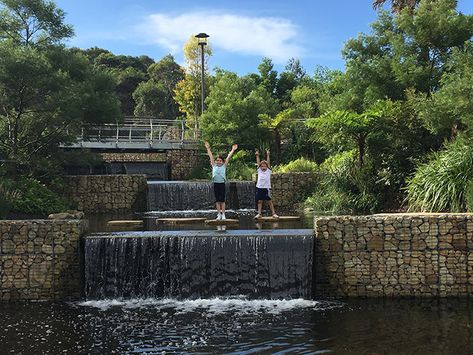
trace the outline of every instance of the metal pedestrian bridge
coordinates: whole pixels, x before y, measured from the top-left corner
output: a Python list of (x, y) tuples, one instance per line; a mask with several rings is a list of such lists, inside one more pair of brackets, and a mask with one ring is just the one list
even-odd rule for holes
[(115, 124), (107, 124), (82, 127), (81, 134), (75, 143), (62, 145), (63, 148), (81, 148), (111, 150), (149, 150), (184, 149), (195, 148), (198, 144), (200, 133), (197, 122), (191, 122), (183, 120), (167, 120), (144, 117), (126, 117), (124, 122)]

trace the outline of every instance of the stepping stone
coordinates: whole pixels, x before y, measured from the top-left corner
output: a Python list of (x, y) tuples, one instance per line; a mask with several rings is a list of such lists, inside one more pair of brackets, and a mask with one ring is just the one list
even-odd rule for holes
[(107, 224), (109, 226), (143, 226), (143, 220), (110, 220), (112, 221), (108, 221)]
[(296, 221), (300, 220), (300, 217), (298, 216), (279, 216), (279, 218), (275, 218), (271, 216), (267, 217), (261, 217), (256, 220), (261, 221), (270, 221), (274, 222), (285, 221)]
[(187, 218), (160, 218), (156, 219), (156, 223), (173, 224), (177, 224), (196, 223), (205, 222), (207, 218), (203, 217), (191, 217)]
[(211, 225), (225, 225), (238, 224), (240, 220), (236, 219), (227, 219), (221, 220), (213, 219), (211, 220), (205, 220), (205, 223)]

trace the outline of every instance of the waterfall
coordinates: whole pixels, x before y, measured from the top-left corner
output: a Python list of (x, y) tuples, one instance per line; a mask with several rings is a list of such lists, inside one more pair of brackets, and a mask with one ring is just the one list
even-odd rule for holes
[[(192, 210), (213, 209), (215, 200), (213, 192), (213, 183), (209, 182), (165, 181), (167, 182), (148, 182), (148, 211), (179, 210)], [(254, 208), (255, 201), (254, 183), (250, 181), (235, 181), (226, 184), (226, 207), (229, 209), (235, 209)]]
[(278, 299), (283, 298), (312, 298), (312, 274), (314, 239), (312, 230), (234, 231), (225, 232), (207, 231), (183, 231), (120, 233), (85, 237), (85, 295), (87, 299), (124, 298), (201, 298), (243, 296), (250, 298)]

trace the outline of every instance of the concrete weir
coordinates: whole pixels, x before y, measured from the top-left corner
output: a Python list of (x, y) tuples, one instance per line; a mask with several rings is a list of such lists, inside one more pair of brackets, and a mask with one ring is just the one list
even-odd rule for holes
[[(473, 294), (473, 214), (387, 214), (364, 216), (327, 216), (315, 218), (314, 230), (286, 229), (274, 230), (178, 231), (128, 232), (84, 236), (87, 222), (83, 220), (48, 220), (0, 221), (0, 301), (63, 299), (80, 297), (81, 288), (81, 263), (85, 276), (85, 295), (89, 300), (113, 297), (180, 297), (184, 298), (241, 295), (251, 298), (276, 298), (369, 297), (469, 297)], [(81, 262), (80, 240), (84, 241), (84, 263)]]
[(203, 298), (241, 296), (252, 298), (276, 299), (281, 298), (300, 298), (311, 299), (313, 295), (312, 273), (314, 233), (310, 230), (236, 230), (221, 232), (204, 230), (196, 231), (182, 231), (117, 233), (92, 235), (85, 238), (85, 295), (87, 299), (168, 297), (187, 298)]

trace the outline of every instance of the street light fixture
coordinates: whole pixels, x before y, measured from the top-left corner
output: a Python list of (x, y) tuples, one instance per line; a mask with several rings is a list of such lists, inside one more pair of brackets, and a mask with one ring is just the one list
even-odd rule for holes
[(201, 48), (201, 114), (205, 113), (204, 112), (205, 106), (204, 99), (205, 101), (205, 93), (204, 72), (204, 48), (207, 44), (207, 38), (210, 36), (205, 33), (200, 33), (194, 36), (198, 39), (198, 44)]

